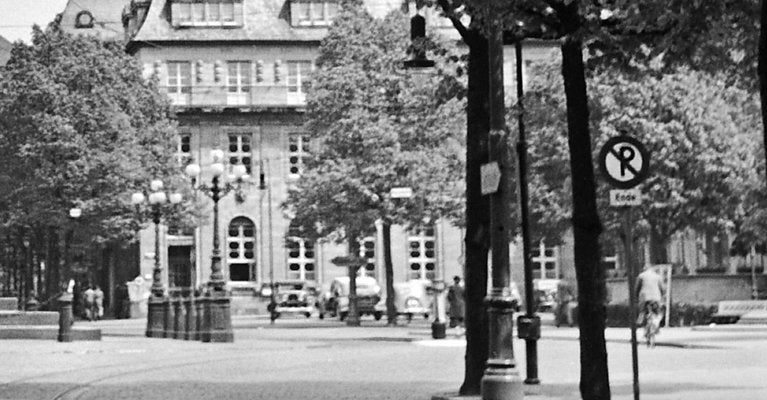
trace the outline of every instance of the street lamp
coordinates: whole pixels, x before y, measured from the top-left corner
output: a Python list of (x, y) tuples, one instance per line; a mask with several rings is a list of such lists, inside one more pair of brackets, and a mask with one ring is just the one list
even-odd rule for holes
[(164, 304), (166, 300), (165, 293), (165, 288), (162, 282), (162, 268), (160, 260), (160, 225), (162, 209), (163, 205), (169, 202), (174, 205), (180, 203), (182, 199), (181, 193), (173, 193), (168, 195), (163, 191), (164, 183), (160, 180), (152, 180), (150, 184), (151, 193), (147, 197), (141, 192), (134, 193), (131, 198), (131, 202), (139, 213), (142, 204), (148, 202), (150, 209), (152, 220), (155, 226), (155, 239), (154, 260), (153, 279), (151, 289), (151, 295), (148, 301), (148, 313), (146, 335), (148, 337), (164, 337), (167, 331)]
[(202, 342), (234, 342), (231, 320), (230, 299), (226, 291), (222, 267), (219, 233), (218, 206), (218, 201), (233, 190), (237, 193), (236, 197), (237, 201), (242, 201), (241, 185), (247, 177), (247, 171), (244, 165), (240, 164), (232, 166), (232, 173), (227, 181), (222, 182), (222, 177), (226, 168), (223, 162), (224, 155), (223, 150), (215, 149), (211, 152), (212, 163), (207, 167), (212, 177), (210, 185), (196, 184), (202, 168), (197, 164), (190, 164), (185, 167), (185, 174), (190, 177), (192, 186), (213, 200), (213, 247), (211, 257), (211, 273), (203, 309), (203, 323), (201, 337)]

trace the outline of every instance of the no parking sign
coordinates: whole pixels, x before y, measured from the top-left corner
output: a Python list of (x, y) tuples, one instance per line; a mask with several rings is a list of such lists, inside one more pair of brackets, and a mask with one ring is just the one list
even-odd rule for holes
[(626, 136), (620, 136), (609, 139), (601, 149), (599, 158), (600, 168), (608, 182), (619, 190), (610, 190), (610, 206), (637, 206), (641, 204), (641, 194), (639, 190), (633, 188), (646, 178), (649, 168), (649, 154), (641, 142), (632, 137)]

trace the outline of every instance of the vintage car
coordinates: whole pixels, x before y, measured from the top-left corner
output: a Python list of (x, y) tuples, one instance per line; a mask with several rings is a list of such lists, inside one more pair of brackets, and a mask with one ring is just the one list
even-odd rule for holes
[(309, 282), (298, 280), (274, 281), (273, 291), (274, 290), (273, 296), (275, 303), (269, 306), (272, 320), (276, 319), (285, 314), (301, 314), (308, 318), (312, 315), (316, 307), (317, 295), (317, 288)]
[[(381, 289), (374, 277), (362, 276), (358, 276), (355, 281), (356, 283), (357, 305), (359, 316), (368, 315), (372, 315), (376, 320), (380, 320), (385, 312), (385, 305), (381, 300)], [(348, 316), (349, 308), (349, 285), (350, 281), (349, 277), (336, 277), (331, 283), (328, 291), (319, 303), (319, 315), (321, 319), (327, 314), (332, 317), (338, 316), (342, 321)]]
[(400, 282), (394, 283), (395, 305), (398, 315), (404, 315), (410, 321), (414, 315), (420, 315), (427, 319), (432, 308), (433, 296), (428, 290), (431, 285), (431, 281), (424, 279), (417, 279), (404, 282)]

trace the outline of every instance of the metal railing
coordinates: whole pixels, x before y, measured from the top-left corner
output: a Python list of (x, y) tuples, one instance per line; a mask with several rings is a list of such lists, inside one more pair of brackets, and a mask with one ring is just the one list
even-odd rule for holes
[(296, 90), (285, 85), (258, 85), (240, 86), (233, 89), (225, 85), (205, 86), (195, 85), (183, 87), (175, 86), (160, 86), (161, 91), (166, 93), (174, 106), (182, 106), (203, 107), (207, 106), (224, 107), (300, 107), (305, 106), (305, 93), (300, 90)]

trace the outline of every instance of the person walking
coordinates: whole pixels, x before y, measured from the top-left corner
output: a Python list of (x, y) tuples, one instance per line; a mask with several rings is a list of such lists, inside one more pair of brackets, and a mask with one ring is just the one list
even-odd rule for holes
[(95, 303), (95, 291), (91, 285), (87, 285), (87, 289), (83, 292), (83, 296), (84, 310), (85, 318), (89, 320), (89, 321), (93, 321), (95, 317), (94, 313)]
[(449, 286), (447, 297), (448, 303), (450, 308), (449, 313), (449, 326), (456, 329), (457, 336), (458, 335), (462, 334), (465, 314), (465, 292), (459, 276), (454, 276), (453, 281), (453, 285)]
[(644, 270), (637, 276), (636, 291), (641, 310), (640, 318), (645, 326), (645, 335), (648, 341), (648, 345), (652, 344), (655, 335), (659, 333), (660, 321), (660, 305), (666, 290), (662, 277), (649, 265), (645, 265)]
[(556, 291), (557, 301), (555, 315), (555, 326), (558, 327), (563, 323), (571, 327), (574, 325), (573, 310), (573, 305), (572, 303), (575, 299), (573, 287), (570, 281), (565, 279), (560, 276), (559, 282), (557, 284), (557, 293)]
[(99, 320), (103, 317), (104, 311), (103, 305), (104, 293), (101, 288), (97, 285), (94, 290), (94, 306), (95, 320)]

